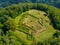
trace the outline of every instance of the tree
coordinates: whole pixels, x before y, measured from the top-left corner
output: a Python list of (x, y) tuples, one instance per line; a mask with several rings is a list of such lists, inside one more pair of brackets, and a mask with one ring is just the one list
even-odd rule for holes
[(10, 18), (4, 23), (4, 24), (7, 29), (10, 30), (14, 30), (12, 31), (18, 30), (18, 25), (16, 21), (14, 19)]
[(53, 38), (59, 38), (60, 34), (60, 32), (58, 31), (56, 31), (53, 36), (55, 37)]

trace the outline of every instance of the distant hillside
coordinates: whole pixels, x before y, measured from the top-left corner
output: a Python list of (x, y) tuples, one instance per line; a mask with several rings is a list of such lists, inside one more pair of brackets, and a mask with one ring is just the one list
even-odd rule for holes
[(0, 7), (4, 7), (9, 6), (9, 5), (18, 3), (23, 2), (27, 2), (38, 3), (36, 2), (40, 3), (44, 3), (52, 5), (57, 7), (60, 8), (60, 0), (0, 0)]

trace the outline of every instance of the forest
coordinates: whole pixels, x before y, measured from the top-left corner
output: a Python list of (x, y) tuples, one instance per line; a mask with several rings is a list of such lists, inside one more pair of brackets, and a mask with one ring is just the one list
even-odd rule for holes
[(27, 3), (25, 2), (30, 3), (42, 3), (52, 5), (56, 7), (60, 8), (60, 0), (0, 0), (0, 8), (1, 8), (14, 4), (23, 3)]
[[(0, 45), (60, 45), (60, 9), (51, 5), (44, 4), (40, 3), (21, 3), (17, 4), (13, 4), (10, 6), (8, 6), (4, 8), (0, 8)], [(44, 29), (46, 29), (46, 33), (45, 31), (44, 33)], [(39, 31), (40, 31), (43, 33), (40, 33)], [(36, 33), (38, 36), (37, 38)], [(44, 19), (45, 17), (46, 19), (47, 20)], [(45, 37), (45, 38), (42, 37), (46, 36)], [(37, 13), (32, 13), (35, 12)], [(43, 32), (41, 31), (42, 30), (43, 30)], [(51, 33), (51, 36), (49, 36), (50, 35)], [(38, 35), (38, 31), (39, 33)], [(47, 35), (48, 33), (48, 36), (47, 36)], [(47, 39), (45, 39), (46, 37)], [(48, 37), (50, 37), (48, 38), (47, 38)], [(42, 38), (44, 39), (41, 39)]]

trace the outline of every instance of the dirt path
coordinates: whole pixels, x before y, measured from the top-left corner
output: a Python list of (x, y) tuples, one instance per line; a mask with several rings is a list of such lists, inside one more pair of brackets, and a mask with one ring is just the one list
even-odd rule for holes
[[(36, 35), (37, 36), (40, 33), (48, 29), (45, 26), (42, 27), (42, 29), (39, 30), (34, 30), (34, 29), (32, 29), (32, 28), (26, 25), (24, 25), (26, 27), (32, 30), (31, 31), (33, 31), (30, 33), (29, 34), (31, 35), (32, 32), (34, 33), (34, 35)], [(27, 33), (28, 34), (28, 33)]]
[(35, 35), (37, 35), (42, 32), (46, 30), (47, 29), (44, 25), (43, 28), (37, 31), (36, 31)]

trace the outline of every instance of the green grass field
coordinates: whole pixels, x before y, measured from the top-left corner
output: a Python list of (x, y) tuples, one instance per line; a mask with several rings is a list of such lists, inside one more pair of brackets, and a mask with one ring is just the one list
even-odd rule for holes
[[(56, 30), (55, 30), (51, 24), (51, 22), (49, 18), (48, 17), (48, 16), (43, 15), (47, 13), (44, 13), (46, 12), (35, 10), (34, 9), (29, 11), (24, 12), (15, 18), (15, 21), (19, 24), (19, 28), (20, 30), (15, 32), (18, 37), (21, 37), (19, 38), (23, 40), (26, 39), (27, 41), (28, 43), (29, 41), (29, 45), (32, 41), (33, 40), (28, 40), (27, 38), (27, 33), (28, 35), (31, 34), (32, 36), (32, 32), (38, 35), (34, 35), (37, 42), (38, 41), (43, 41), (47, 39), (52, 38), (52, 37)], [(21, 28), (20, 26), (21, 24)], [(37, 33), (38, 31), (39, 33)], [(23, 39), (22, 37), (23, 35)], [(25, 31), (24, 32), (24, 30), (25, 30)], [(36, 32), (35, 33), (35, 31), (36, 31)], [(39, 32), (39, 31), (40, 31), (41, 32)]]

